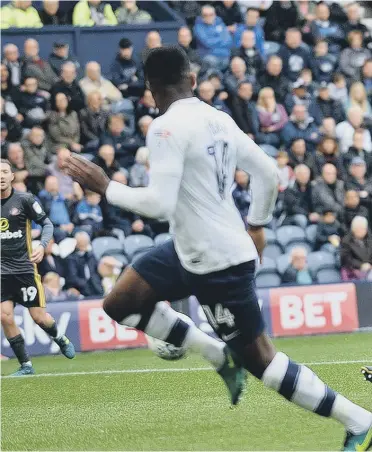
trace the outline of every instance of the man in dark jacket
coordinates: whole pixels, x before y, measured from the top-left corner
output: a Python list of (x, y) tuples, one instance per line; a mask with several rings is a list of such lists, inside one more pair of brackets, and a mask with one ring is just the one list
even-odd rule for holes
[(91, 250), (91, 247), (89, 235), (85, 232), (78, 232), (75, 236), (76, 242), (76, 250), (67, 259), (67, 266), (68, 272), (66, 280), (66, 286), (70, 288), (75, 288), (84, 296), (103, 296), (103, 289), (101, 283), (101, 279), (97, 270), (98, 264)]
[(53, 250), (55, 243), (54, 239), (52, 238), (45, 249), (44, 257), (42, 261), (38, 265), (38, 272), (42, 277), (48, 273), (53, 272), (57, 273), (60, 277), (65, 277), (66, 273), (66, 269), (65, 262), (61, 257), (53, 254)]
[(349, 233), (352, 221), (356, 216), (360, 216), (368, 219), (368, 211), (366, 207), (360, 205), (360, 197), (358, 192), (354, 190), (349, 190), (345, 192), (345, 208), (341, 220), (343, 221), (341, 222), (343, 235), (345, 235)]
[(341, 103), (331, 98), (330, 95), (328, 86), (327, 82), (321, 82), (319, 86), (318, 93), (316, 100), (316, 104), (321, 112), (323, 118), (326, 117), (334, 117), (336, 124), (337, 124), (345, 120), (345, 115), (343, 107)]
[(39, 15), (40, 19), (44, 26), (47, 25), (66, 25), (69, 23), (68, 18), (68, 13), (64, 10), (60, 8), (59, 1), (47, 1), (43, 0), (43, 9), (39, 11)]
[(198, 89), (200, 99), (204, 102), (211, 106), (212, 106), (218, 110), (223, 111), (231, 115), (230, 111), (223, 101), (216, 96), (215, 90), (212, 83), (206, 80), (200, 83)]
[(119, 43), (119, 51), (111, 65), (110, 71), (112, 83), (118, 88), (125, 97), (130, 96), (138, 96), (144, 91), (144, 80), (138, 64), (133, 58), (133, 44), (128, 38), (122, 38)]
[(192, 41), (192, 34), (189, 28), (183, 25), (178, 31), (178, 45), (184, 50), (188, 57), (190, 61), (191, 65), (191, 69), (198, 73), (201, 68), (206, 69), (207, 69), (207, 65), (204, 64), (205, 68), (203, 67), (203, 63), (201, 58), (197, 51), (193, 49), (190, 45)]
[(292, 1), (274, 1), (267, 12), (264, 28), (266, 40), (271, 41), (283, 42), (284, 40), (286, 30), (297, 26), (299, 20), (296, 2)]
[(292, 88), (292, 92), (287, 95), (285, 99), (285, 107), (289, 115), (291, 114), (295, 105), (304, 105), (306, 108), (310, 116), (314, 118), (315, 122), (318, 126), (322, 124), (322, 116), (321, 111), (319, 107), (316, 103), (314, 98), (310, 92), (303, 79), (301, 78), (293, 82)]
[(311, 68), (312, 66), (311, 56), (309, 52), (302, 44), (302, 36), (300, 30), (295, 28), (291, 28), (286, 31), (285, 43), (281, 47), (278, 53), (283, 62), (283, 72), (286, 77), (293, 82), (299, 78), (301, 71), (305, 68)]
[(312, 191), (313, 204), (316, 212), (321, 213), (328, 209), (332, 209), (336, 214), (338, 219), (342, 217), (344, 206), (344, 182), (337, 179), (337, 170), (335, 166), (331, 164), (325, 164), (322, 170), (322, 175), (320, 179), (316, 181)]
[(360, 158), (365, 161), (366, 165), (366, 175), (368, 178), (372, 177), (372, 158), (371, 154), (363, 149), (363, 129), (357, 129), (354, 133), (353, 140), (353, 144), (346, 153), (342, 155), (342, 162), (345, 172), (348, 172), (351, 163), (354, 158)]
[[(362, 33), (364, 41), (364, 46), (372, 50), (372, 41), (371, 34), (367, 26), (360, 22), (361, 16), (361, 10), (360, 5), (356, 2), (351, 2), (346, 6), (347, 22), (343, 22), (342, 25), (346, 37), (352, 31), (359, 31)], [(347, 44), (345, 41), (345, 47)]]
[(102, 108), (103, 103), (101, 93), (97, 91), (95, 92), (91, 92), (87, 97), (87, 107), (79, 111), (81, 131), (81, 142), (84, 146), (84, 151), (94, 153), (98, 148), (100, 136), (106, 131), (109, 113)]
[(273, 55), (269, 57), (266, 67), (266, 72), (259, 78), (259, 82), (260, 86), (265, 87), (270, 87), (274, 90), (276, 99), (277, 102), (283, 104), (286, 96), (289, 90), (290, 81), (284, 76), (282, 69), (283, 69), (283, 63), (281, 58), (277, 55)]
[(288, 151), (289, 163), (288, 163), (290, 167), (294, 168), (301, 164), (306, 165), (310, 170), (311, 179), (313, 179), (316, 172), (315, 160), (314, 156), (311, 152), (307, 152), (305, 140), (301, 138), (294, 140), (291, 144), (290, 148)]
[(60, 80), (54, 84), (51, 90), (51, 101), (53, 104), (55, 97), (58, 93), (63, 93), (67, 96), (70, 101), (70, 106), (72, 110), (78, 112), (85, 107), (85, 98), (84, 94), (76, 80), (77, 76), (76, 67), (73, 62), (67, 62), (62, 65), (61, 74)]
[(24, 80), (23, 89), (20, 93), (16, 103), (19, 112), (24, 118), (22, 127), (30, 129), (34, 126), (41, 125), (45, 122), (48, 105), (46, 98), (38, 92), (38, 82), (36, 78), (29, 77)]
[(259, 121), (257, 111), (254, 104), (251, 100), (253, 93), (253, 88), (251, 83), (244, 81), (238, 85), (238, 89), (237, 94), (233, 99), (231, 105), (231, 109), (233, 118), (241, 130), (253, 138), (258, 134), (259, 130)]
[(73, 56), (69, 51), (69, 46), (66, 42), (60, 41), (56, 41), (53, 45), (53, 51), (50, 55), (48, 61), (57, 76), (61, 76), (62, 66), (67, 62), (72, 62), (75, 66), (78, 74), (81, 76), (81, 67), (79, 62), (76, 57)]
[(246, 65), (247, 69), (247, 74), (256, 77), (264, 73), (265, 68), (263, 60), (261, 56), (256, 47), (255, 40), (255, 33), (251, 30), (245, 30), (242, 35), (241, 46), (237, 49), (232, 50), (232, 57), (238, 56), (243, 59)]
[(228, 28), (230, 32), (234, 32), (236, 28), (236, 24), (239, 24), (243, 22), (243, 18), (241, 12), (238, 2), (234, 0), (225, 0), (227, 1), (216, 2), (216, 13), (223, 21)]

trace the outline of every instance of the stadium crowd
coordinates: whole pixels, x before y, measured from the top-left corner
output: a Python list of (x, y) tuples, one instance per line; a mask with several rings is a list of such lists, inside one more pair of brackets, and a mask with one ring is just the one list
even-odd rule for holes
[[(270, 1), (225, 1), (216, 2), (194, 1), (168, 3), (187, 23), (178, 30), (178, 43), (189, 56), (192, 68), (199, 76), (195, 93), (201, 100), (232, 116), (242, 130), (259, 144), (277, 163), (280, 175), (279, 194), (272, 222), (267, 229), (268, 244), (258, 276), (258, 285), (301, 284), (356, 279), (372, 279), (372, 135), (372, 35), (361, 21), (361, 6), (356, 2)], [(168, 237), (169, 223), (140, 217), (109, 205), (95, 193), (84, 191), (63, 172), (63, 164), (70, 153), (78, 153), (95, 162), (114, 180), (135, 187), (148, 185), (150, 170), (146, 136), (150, 125), (159, 113), (150, 91), (144, 87), (143, 62), (146, 50), (162, 46), (162, 36), (155, 29), (147, 34), (145, 49), (134, 48), (129, 35), (121, 39), (109, 73), (102, 75), (99, 57), (82, 67), (65, 41), (56, 41), (47, 60), (40, 57), (38, 41), (26, 38), (22, 50), (13, 44), (4, 44), (1, 68), (1, 152), (12, 164), (15, 173), (14, 188), (36, 194), (55, 226), (54, 240), (47, 249), (40, 270), (49, 300), (101, 295), (109, 291), (123, 268), (129, 261)], [(69, 14), (60, 12), (58, 0), (43, 1), (43, 9), (36, 11), (31, 1), (15, 1), (1, 8), (1, 28), (69, 24), (83, 26), (150, 23), (152, 19), (150, 13), (139, 9), (134, 0), (124, 0), (115, 12), (109, 2), (80, 0)], [(232, 190), (236, 205), (245, 222), (251, 199), (248, 174), (238, 170)], [(34, 224), (33, 236), (36, 241), (40, 232)]]

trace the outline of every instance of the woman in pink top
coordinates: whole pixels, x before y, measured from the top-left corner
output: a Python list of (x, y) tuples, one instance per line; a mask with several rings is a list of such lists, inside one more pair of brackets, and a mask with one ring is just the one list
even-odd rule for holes
[(257, 141), (262, 144), (269, 144), (276, 147), (280, 147), (280, 140), (279, 133), (288, 121), (288, 116), (283, 105), (276, 103), (275, 96), (273, 89), (269, 87), (261, 89), (258, 96), (257, 106), (256, 106), (258, 114), (260, 126), (260, 133)]

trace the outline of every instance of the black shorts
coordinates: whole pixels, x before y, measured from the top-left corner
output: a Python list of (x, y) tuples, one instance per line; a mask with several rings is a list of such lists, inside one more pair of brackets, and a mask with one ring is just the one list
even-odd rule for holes
[(253, 261), (243, 263), (223, 270), (201, 275), (191, 273), (182, 267), (174, 247), (173, 241), (169, 241), (151, 250), (132, 264), (133, 269), (156, 291), (160, 300), (176, 301), (194, 294), (202, 306), (209, 322), (219, 336), (238, 352), (246, 345), (251, 343), (264, 331), (264, 322), (261, 313), (255, 288), (255, 262)]
[(1, 274), (1, 302), (8, 301), (12, 301), (16, 304), (20, 304), (27, 308), (36, 307), (45, 307), (46, 305), (44, 289), (41, 282), (41, 278), (39, 274), (35, 272), (36, 273), (10, 274)]

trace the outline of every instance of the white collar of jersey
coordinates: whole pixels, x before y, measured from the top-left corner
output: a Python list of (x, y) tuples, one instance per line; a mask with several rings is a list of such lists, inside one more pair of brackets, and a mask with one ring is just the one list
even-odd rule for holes
[(201, 102), (197, 97), (190, 97), (192, 98), (188, 98), (180, 99), (174, 102), (169, 106), (168, 110), (174, 107), (174, 106), (186, 104), (194, 104)]

